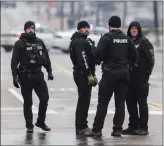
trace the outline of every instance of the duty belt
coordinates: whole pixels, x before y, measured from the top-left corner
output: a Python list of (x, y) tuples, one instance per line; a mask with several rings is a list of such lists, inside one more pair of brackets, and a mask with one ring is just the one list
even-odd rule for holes
[(129, 65), (119, 65), (121, 66), (109, 67), (104, 66), (103, 68), (104, 70), (109, 72), (110, 71), (116, 69), (125, 69), (125, 68), (129, 69)]
[(24, 72), (25, 73), (36, 73), (41, 71), (41, 67), (33, 68), (29, 68), (25, 66), (22, 66), (18, 68), (18, 71), (22, 73)]

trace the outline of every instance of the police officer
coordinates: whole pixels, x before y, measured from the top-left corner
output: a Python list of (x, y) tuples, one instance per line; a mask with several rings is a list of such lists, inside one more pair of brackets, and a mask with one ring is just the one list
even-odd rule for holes
[[(148, 81), (153, 69), (155, 60), (154, 59), (154, 50), (152, 45), (147, 38), (145, 38), (142, 34), (140, 23), (136, 21), (132, 21), (134, 22), (131, 22), (128, 29), (127, 34), (130, 38), (132, 38), (135, 45), (138, 56), (137, 62), (135, 68), (134, 66), (132, 70), (130, 73), (130, 82), (129, 91), (126, 102), (127, 104), (128, 111), (130, 116), (129, 121), (129, 126), (127, 129), (123, 130), (123, 134), (131, 134), (146, 135), (149, 133), (148, 130), (148, 108), (147, 99), (149, 92), (149, 85)], [(138, 116), (138, 111), (137, 102), (139, 106), (139, 114)]]
[(131, 39), (124, 34), (119, 28), (121, 27), (121, 21), (120, 17), (116, 16), (112, 16), (109, 20), (109, 23), (108, 23), (110, 31), (103, 36), (101, 38), (98, 44), (95, 54), (96, 54), (96, 59), (100, 62), (98, 63), (103, 62), (102, 65), (103, 73), (102, 78), (99, 83), (98, 101), (97, 112), (94, 120), (93, 127), (91, 131), (85, 133), (86, 136), (90, 136), (101, 137), (102, 135), (102, 131), (101, 131), (103, 127), (105, 118), (107, 113), (107, 109), (108, 105), (113, 93), (115, 94), (114, 99), (115, 97), (115, 113), (113, 121), (113, 132), (110, 134), (113, 136), (121, 136), (122, 126), (124, 121), (125, 113), (125, 101), (128, 89), (129, 77), (129, 66), (135, 65), (134, 64), (136, 60), (136, 53), (134, 45)]
[(78, 92), (78, 101), (76, 111), (75, 125), (76, 129), (76, 134), (81, 135), (90, 130), (87, 123), (88, 111), (90, 103), (92, 86), (96, 86), (97, 82), (98, 82), (95, 73), (95, 65), (94, 48), (95, 50), (94, 42), (90, 39), (88, 38), (90, 26), (87, 21), (80, 21), (78, 24), (77, 29), (78, 31), (73, 34), (71, 38), (70, 51), (70, 57), (72, 61), (73, 65), (73, 72), (74, 80), (77, 86)]
[(11, 67), (13, 78), (13, 83), (16, 88), (19, 88), (21, 85), (21, 93), (23, 97), (24, 101), (24, 115), (26, 123), (27, 133), (33, 133), (33, 128), (34, 128), (33, 124), (32, 103), (32, 90), (34, 89), (40, 100), (39, 107), (37, 122), (36, 121), (35, 126), (39, 127), (46, 131), (50, 131), (51, 130), (45, 123), (46, 113), (49, 97), (47, 85), (44, 79), (44, 75), (42, 71), (41, 72), (41, 68), (43, 65), (46, 69), (48, 73), (48, 79), (53, 80), (53, 78), (50, 59), (46, 48), (43, 41), (35, 36), (35, 23), (31, 21), (29, 21), (25, 23), (24, 28), (25, 33), (22, 33), (18, 41), (15, 42), (14, 48), (11, 61)]

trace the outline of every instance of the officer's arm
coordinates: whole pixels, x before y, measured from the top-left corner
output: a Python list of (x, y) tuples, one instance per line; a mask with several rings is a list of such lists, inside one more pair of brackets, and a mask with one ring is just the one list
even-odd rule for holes
[(144, 51), (148, 64), (149, 69), (148, 70), (149, 74), (151, 74), (154, 67), (155, 62), (154, 55), (154, 49), (151, 45), (148, 39), (146, 39), (143, 43), (142, 45), (144, 46), (142, 47)]
[(16, 41), (14, 45), (13, 50), (11, 61), (11, 67), (12, 75), (15, 76), (18, 74), (17, 69), (20, 59), (20, 46), (21, 48), (20, 43), (19, 41)]
[(45, 53), (46, 60), (46, 64), (44, 66), (48, 73), (52, 72), (52, 70), (50, 58), (46, 47), (43, 41), (42, 41), (44, 53)]
[(137, 54), (134, 43), (133, 42), (129, 37), (129, 50), (128, 55), (130, 67), (134, 67), (134, 66), (137, 61)]
[(101, 37), (98, 43), (97, 47), (95, 51), (95, 54), (96, 64), (100, 65), (101, 61), (103, 61), (104, 57), (105, 51), (107, 48), (107, 44), (109, 41), (109, 37), (108, 37), (104, 35), (104, 36)]
[(83, 69), (88, 73), (86, 74), (90, 75), (92, 74), (91, 70), (89, 66), (87, 52), (86, 51), (88, 46), (87, 45), (83, 40), (80, 40), (76, 42), (75, 45), (75, 53), (76, 59), (78, 66), (81, 66), (79, 67)]

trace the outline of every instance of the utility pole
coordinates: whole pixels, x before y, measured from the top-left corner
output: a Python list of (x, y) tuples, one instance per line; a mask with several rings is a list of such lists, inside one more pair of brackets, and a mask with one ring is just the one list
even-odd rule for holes
[(158, 10), (157, 12), (158, 8), (157, 9), (158, 5), (157, 7), (157, 1), (155, 1), (153, 2), (154, 14), (154, 23), (156, 38), (156, 44), (159, 48), (160, 44), (159, 35), (159, 29), (158, 31), (159, 26), (158, 17)]
[(123, 28), (125, 28), (126, 19), (127, 15), (127, 1), (122, 2), (124, 3), (123, 6), (124, 4), (123, 9), (124, 7), (123, 14), (123, 20), (122, 18), (123, 22), (122, 20)]
[(64, 3), (65, 2), (61, 1), (61, 12), (60, 10), (61, 14), (61, 28), (60, 26), (61, 30), (64, 30)]
[(97, 1), (96, 4), (97, 2), (97, 6), (96, 19), (96, 26), (99, 26), (99, 23), (100, 19), (99, 21), (100, 15), (100, 2)]

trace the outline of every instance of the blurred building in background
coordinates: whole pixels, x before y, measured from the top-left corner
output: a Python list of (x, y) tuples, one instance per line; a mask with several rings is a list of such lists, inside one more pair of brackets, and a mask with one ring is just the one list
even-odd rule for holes
[[(115, 1), (106, 1), (102, 2), (90, 1), (42, 1), (41, 2), (37, 1), (17, 2), (18, 3), (25, 3), (26, 7), (28, 7), (30, 12), (45, 23), (43, 24), (46, 25), (53, 29), (61, 31), (69, 30), (75, 28), (76, 28), (78, 21), (82, 20), (86, 20), (93, 26), (100, 26), (108, 28), (108, 22), (109, 18), (113, 15), (117, 15), (121, 17), (122, 21), (122, 28), (126, 33), (128, 25), (131, 21), (135, 20), (140, 22), (143, 29), (145, 35), (149, 34), (150, 35), (155, 38), (155, 42), (159, 47), (160, 43), (160, 39), (162, 35), (163, 23), (162, 25), (163, 19), (162, 11), (163, 9), (163, 1), (159, 2), (153, 1), (149, 2), (135, 1), (121, 2)], [(6, 3), (3, 3), (4, 8), (5, 7)]]

